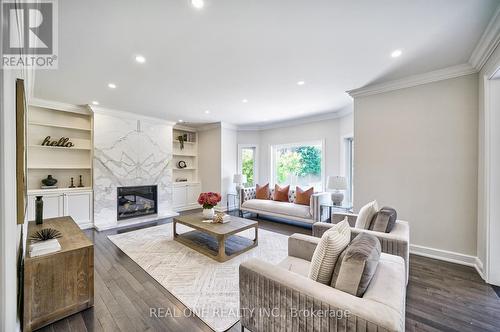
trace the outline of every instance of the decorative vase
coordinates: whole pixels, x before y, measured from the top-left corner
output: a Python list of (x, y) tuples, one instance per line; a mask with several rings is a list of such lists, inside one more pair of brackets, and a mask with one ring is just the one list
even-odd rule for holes
[(213, 207), (211, 208), (203, 208), (203, 213), (202, 211), (203, 217), (204, 217), (208, 219), (213, 219), (214, 215), (215, 211), (214, 213), (214, 209)]
[(35, 207), (35, 221), (37, 225), (42, 224), (43, 224), (43, 199), (42, 201), (43, 196), (36, 196)]
[(53, 178), (52, 175), (48, 175), (47, 178), (42, 180), (41, 182), (46, 186), (53, 186), (58, 182), (57, 179)]

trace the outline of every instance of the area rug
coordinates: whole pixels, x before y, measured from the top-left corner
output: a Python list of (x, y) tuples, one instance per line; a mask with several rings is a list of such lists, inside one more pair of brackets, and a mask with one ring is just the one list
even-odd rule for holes
[[(215, 331), (225, 331), (239, 321), (239, 273), (238, 268), (241, 263), (251, 258), (258, 258), (272, 264), (277, 264), (287, 256), (287, 236), (265, 230), (259, 229), (258, 246), (224, 263), (220, 263), (173, 240), (172, 223), (109, 236), (109, 239), (196, 315)], [(250, 239), (254, 238), (254, 230), (247, 230), (237, 234)], [(183, 233), (193, 230), (185, 226), (177, 225), (178, 233)]]

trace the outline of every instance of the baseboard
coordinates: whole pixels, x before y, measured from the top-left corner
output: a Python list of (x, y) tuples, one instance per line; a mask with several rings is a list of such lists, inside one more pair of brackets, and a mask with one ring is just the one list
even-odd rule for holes
[(432, 248), (418, 245), (410, 245), (410, 253), (412, 254), (444, 261), (462, 265), (467, 266), (474, 267), (483, 280), (484, 278), (483, 265), (481, 261), (478, 257), (454, 252), (445, 250)]

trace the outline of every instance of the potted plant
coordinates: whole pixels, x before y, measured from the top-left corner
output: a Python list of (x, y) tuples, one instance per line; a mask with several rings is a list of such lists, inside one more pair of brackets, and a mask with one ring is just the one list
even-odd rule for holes
[(205, 192), (207, 193), (202, 193), (199, 195), (198, 202), (203, 208), (203, 216), (206, 218), (212, 219), (214, 215), (214, 207), (220, 202), (222, 197), (219, 193), (211, 192)]

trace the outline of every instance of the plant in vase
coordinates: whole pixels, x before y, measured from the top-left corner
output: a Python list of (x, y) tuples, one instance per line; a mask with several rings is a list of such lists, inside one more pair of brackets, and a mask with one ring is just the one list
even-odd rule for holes
[(205, 192), (207, 193), (202, 193), (199, 195), (198, 202), (203, 208), (203, 215), (205, 218), (212, 219), (214, 216), (214, 207), (220, 202), (222, 197), (219, 193), (211, 192)]

